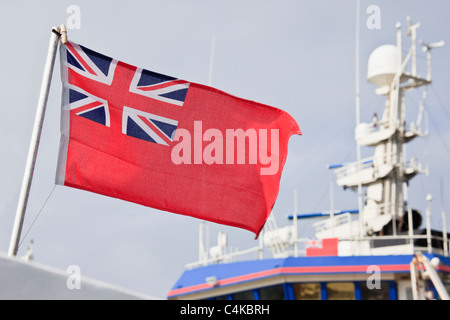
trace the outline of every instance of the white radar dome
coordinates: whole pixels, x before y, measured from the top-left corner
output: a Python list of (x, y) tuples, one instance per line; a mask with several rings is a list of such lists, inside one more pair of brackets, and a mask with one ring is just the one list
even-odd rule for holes
[(381, 88), (390, 86), (393, 80), (394, 76), (397, 71), (398, 65), (397, 54), (397, 47), (393, 45), (382, 45), (374, 50), (369, 57), (368, 64), (368, 72), (367, 77), (368, 81), (380, 87)]

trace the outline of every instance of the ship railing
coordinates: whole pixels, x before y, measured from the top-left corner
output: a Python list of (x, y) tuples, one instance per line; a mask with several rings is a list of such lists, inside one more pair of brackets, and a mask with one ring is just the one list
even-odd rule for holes
[[(363, 246), (354, 245), (351, 255), (378, 255), (376, 248), (384, 248), (383, 243), (388, 246), (389, 242), (392, 246), (390, 248), (396, 251), (395, 246), (403, 246), (400, 251), (396, 250), (400, 254), (413, 254), (416, 252), (422, 252), (439, 254), (447, 257), (449, 256), (450, 240), (443, 235), (417, 234), (415, 235), (393, 235), (377, 236), (355, 237), (340, 237), (337, 239), (341, 242), (352, 242), (358, 244), (366, 243), (373, 244), (362, 251)], [(305, 242), (305, 238), (296, 240), (299, 244), (307, 242), (306, 243), (305, 249), (311, 241), (316, 242), (322, 240), (320, 239), (308, 238)], [(300, 250), (296, 253), (291, 249), (289, 256), (301, 256), (305, 255), (306, 250)], [(417, 240), (424, 240), (422, 244), (416, 244)], [(378, 246), (373, 245), (378, 242)]]
[(191, 269), (199, 267), (213, 264), (234, 262), (239, 260), (239, 257), (248, 255), (252, 253), (256, 253), (258, 259), (262, 259), (262, 252), (260, 252), (264, 249), (260, 246), (250, 248), (243, 250), (236, 250), (236, 251), (224, 254), (199, 261), (190, 263), (185, 266), (187, 269)]
[[(450, 242), (445, 225), (445, 221), (442, 232), (431, 230), (431, 207), (429, 206), (426, 211), (425, 229), (413, 231), (412, 226), (412, 208), (407, 208), (409, 220), (407, 231), (395, 232), (391, 235), (355, 236), (351, 231), (348, 236), (342, 234), (337, 237), (340, 243), (348, 242), (347, 254), (337, 253), (341, 255), (375, 255), (384, 254), (382, 249), (392, 250), (399, 254), (413, 254), (417, 251), (440, 254), (446, 257), (450, 256), (449, 252)], [(190, 269), (211, 264), (226, 263), (242, 260), (255, 259), (254, 253), (257, 259), (264, 259), (265, 252), (270, 251), (273, 258), (297, 257), (306, 255), (307, 248), (314, 244), (320, 244), (321, 239), (307, 238), (298, 238), (295, 223), (279, 229), (274, 223), (274, 229), (264, 229), (259, 238), (259, 245), (254, 247), (243, 250), (237, 250), (226, 253), (226, 241), (208, 250), (204, 250), (199, 261), (187, 264), (186, 268)], [(358, 210), (343, 210), (334, 212), (330, 219), (326, 219), (315, 224), (316, 231), (331, 229), (337, 226), (352, 225), (354, 221), (350, 216)], [(378, 210), (382, 213), (392, 204), (379, 204)], [(393, 223), (392, 230), (397, 230), (396, 219), (392, 219)], [(315, 213), (306, 216), (322, 216), (326, 213)], [(446, 213), (442, 212), (444, 222), (445, 214)], [(432, 199), (427, 197), (428, 202)], [(425, 232), (420, 234), (417, 232)]]
[[(374, 177), (380, 174), (377, 170), (378, 166), (374, 165), (374, 157), (369, 157), (356, 162), (345, 164), (337, 164), (329, 165), (328, 168), (333, 170), (335, 174), (337, 179), (341, 179), (350, 176), (354, 175), (364, 170), (368, 169), (375, 168)], [(426, 173), (426, 170), (423, 170), (420, 162), (415, 158), (413, 158), (408, 161), (402, 163), (403, 166), (408, 172), (405, 173)], [(394, 161), (385, 160), (384, 164), (394, 163)]]
[(266, 245), (264, 246), (261, 240), (258, 246), (257, 246), (242, 250), (236, 249), (235, 251), (223, 254), (216, 255), (216, 256), (190, 263), (185, 266), (186, 269), (192, 269), (213, 264), (226, 263), (249, 260), (255, 258), (255, 252), (256, 254), (256, 259), (262, 260), (267, 253), (266, 250), (271, 251), (271, 256), (275, 258), (285, 258), (291, 256), (305, 256), (307, 250), (301, 249), (295, 245), (296, 242), (302, 244), (303, 242), (305, 248), (307, 244), (312, 239), (308, 238), (299, 238), (296, 240), (291, 237), (283, 246), (285, 250), (272, 250)]
[(342, 178), (347, 176), (352, 175), (360, 171), (365, 169), (370, 168), (373, 166), (373, 161), (374, 157), (369, 157), (359, 161), (350, 163), (348, 164), (338, 164), (328, 165), (328, 169), (332, 169), (334, 172), (337, 178)]
[(319, 221), (313, 224), (316, 233), (318, 233), (338, 226), (348, 224), (350, 227), (350, 224), (352, 220), (351, 213), (344, 213), (342, 214), (330, 216), (330, 218)]
[[(370, 242), (374, 244), (377, 242), (387, 242), (391, 241), (393, 245), (391, 248), (395, 248), (395, 241), (399, 241), (404, 240), (402, 244), (403, 244), (408, 252), (403, 253), (413, 254), (416, 252), (423, 252), (439, 254), (448, 257), (449, 255), (450, 240), (444, 235), (437, 235), (423, 234), (421, 235), (390, 235), (380, 236), (358, 237), (339, 238), (339, 241), (360, 242)], [(355, 250), (352, 254), (357, 256), (359, 251), (362, 253), (358, 255), (377, 255), (374, 252), (377, 246), (372, 246), (369, 250), (361, 251)], [(423, 244), (419, 245), (414, 243), (417, 240), (425, 240)], [(378, 248), (383, 248), (383, 246), (379, 246)]]
[(427, 176), (428, 172), (428, 168), (423, 168), (421, 163), (419, 162), (417, 158), (412, 158), (408, 161), (403, 163), (404, 171), (405, 169), (405, 174), (413, 174), (415, 175), (417, 173), (426, 174)]
[[(396, 245), (401, 248), (395, 254), (413, 254), (417, 252), (422, 252), (438, 254), (449, 257), (450, 240), (443, 235), (432, 235), (428, 233), (419, 235), (391, 235), (377, 236), (355, 237), (339, 237), (339, 242), (346, 242), (356, 243), (352, 250), (344, 255), (364, 255), (375, 256), (380, 254), (376, 252), (377, 248), (383, 248), (383, 246), (378, 246), (370, 245), (369, 248), (363, 249), (363, 243), (392, 242), (391, 248), (395, 250)], [(228, 263), (253, 259), (257, 259), (262, 260), (267, 253), (264, 246), (260, 241), (260, 245), (250, 248), (242, 250), (236, 249), (236, 251), (227, 253), (199, 261), (190, 263), (186, 265), (186, 269), (192, 269), (213, 264)], [(321, 247), (316, 244), (320, 243), (321, 239), (309, 238), (298, 238), (289, 240), (284, 251), (280, 251), (272, 252), (271, 257), (276, 258), (299, 257), (306, 256), (307, 247)], [(425, 240), (423, 245), (418, 245), (413, 242), (419, 240)], [(437, 248), (435, 244), (439, 244)]]

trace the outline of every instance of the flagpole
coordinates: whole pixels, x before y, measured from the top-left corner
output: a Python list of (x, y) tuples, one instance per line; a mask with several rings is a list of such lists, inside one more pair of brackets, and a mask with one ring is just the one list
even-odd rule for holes
[(52, 76), (60, 35), (60, 28), (53, 27), (52, 29), (47, 58), (44, 71), (35, 119), (26, 166), (21, 189), (13, 230), (11, 237), (10, 245), (8, 255), (13, 256), (17, 255), (21, 232), (25, 213), (32, 181), (39, 144), (48, 97)]

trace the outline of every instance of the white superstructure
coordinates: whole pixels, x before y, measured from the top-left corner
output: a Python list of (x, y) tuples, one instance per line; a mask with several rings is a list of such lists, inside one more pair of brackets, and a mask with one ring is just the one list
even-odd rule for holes
[[(418, 74), (416, 60), (416, 31), (420, 24), (412, 24), (408, 18), (407, 34), (411, 39), (411, 46), (406, 56), (403, 56), (401, 31), (400, 24), (397, 25), (397, 45), (383, 45), (375, 49), (369, 57), (367, 75), (367, 80), (377, 86), (375, 93), (386, 96), (384, 112), (380, 119), (375, 115), (372, 123), (360, 123), (355, 130), (355, 141), (361, 147), (370, 147), (374, 149), (374, 156), (369, 158), (334, 169), (339, 186), (355, 189), (359, 186), (365, 187), (364, 205), (359, 217), (359, 223), (354, 223), (351, 234), (347, 234), (348, 238), (358, 234), (362, 236), (383, 235), (395, 235), (402, 230), (409, 230), (408, 222), (420, 219), (407, 205), (405, 191), (410, 180), (417, 174), (426, 172), (425, 168), (421, 165), (417, 159), (405, 159), (405, 145), (417, 137), (427, 135), (422, 131), (423, 105), (427, 91), (427, 87), (431, 82), (431, 53), (427, 57), (428, 72), (425, 77)], [(419, 88), (423, 87), (421, 104), (416, 121), (407, 124), (405, 115), (406, 111), (405, 96), (406, 91)], [(320, 237), (328, 237), (336, 231), (332, 225), (320, 232)], [(431, 45), (423, 45), (424, 51), (430, 52)]]

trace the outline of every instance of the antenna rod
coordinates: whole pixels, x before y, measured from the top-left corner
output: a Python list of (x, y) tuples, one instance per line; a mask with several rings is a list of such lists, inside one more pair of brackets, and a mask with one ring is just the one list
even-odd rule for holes
[[(356, 118), (356, 128), (360, 123), (360, 60), (360, 54), (359, 50), (360, 42), (360, 0), (356, 0), (356, 25), (355, 48), (355, 96)], [(363, 229), (363, 210), (362, 189), (362, 185), (360, 181), (358, 184), (358, 199), (359, 221), (362, 232)], [(361, 146), (356, 141), (357, 147), (357, 160), (358, 166), (361, 166)], [(363, 236), (363, 234), (360, 235)]]
[(448, 245), (447, 228), (446, 214), (444, 208), (444, 203), (443, 184), (443, 179), (441, 176), (440, 181), (440, 185), (441, 211), (442, 225), (443, 231), (442, 229), (443, 235), (443, 242), (444, 256), (448, 257), (449, 255)]
[(298, 257), (298, 221), (297, 223), (298, 217), (298, 194), (297, 189), (294, 189), (294, 218), (293, 216), (294, 222), (294, 237), (293, 235), (294, 241), (294, 256), (297, 257)]
[(17, 255), (21, 232), (25, 213), (30, 191), (33, 176), (37, 155), (43, 123), (49, 92), (56, 54), (58, 46), (58, 41), (60, 37), (60, 29), (53, 26), (51, 35), (41, 88), (32, 136), (23, 180), (12, 234), (8, 254), (9, 256), (13, 256)]

